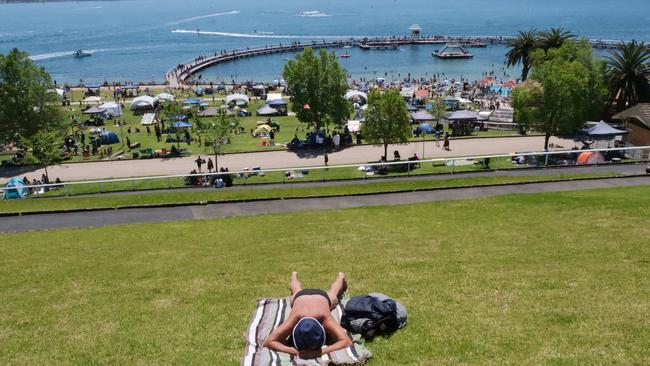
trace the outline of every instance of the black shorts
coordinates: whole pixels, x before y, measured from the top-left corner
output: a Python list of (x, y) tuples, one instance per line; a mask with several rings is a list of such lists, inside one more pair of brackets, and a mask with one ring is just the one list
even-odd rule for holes
[(302, 289), (295, 294), (291, 304), (293, 307), (293, 302), (299, 297), (305, 295), (320, 295), (326, 298), (330, 307), (331, 307), (331, 300), (328, 295), (326, 291), (319, 289)]

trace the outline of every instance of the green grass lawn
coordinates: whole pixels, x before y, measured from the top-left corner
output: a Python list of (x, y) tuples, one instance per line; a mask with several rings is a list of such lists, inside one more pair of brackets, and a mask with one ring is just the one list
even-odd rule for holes
[(198, 203), (202, 201), (220, 201), (224, 202), (236, 200), (272, 199), (299, 197), (328, 196), (375, 193), (394, 191), (409, 191), (413, 190), (481, 185), (504, 184), (549, 181), (567, 179), (586, 179), (598, 177), (610, 177), (619, 176), (618, 173), (572, 174), (561, 174), (542, 176), (501, 176), (457, 178), (438, 180), (387, 181), (344, 185), (313, 187), (293, 187), (289, 186), (282, 188), (230, 190), (226, 188), (219, 190), (208, 188), (202, 191), (171, 190), (167, 192), (136, 193), (125, 195), (100, 195), (80, 197), (36, 198), (29, 198), (21, 200), (0, 201), (0, 212), (33, 212), (53, 210), (65, 210), (89, 208), (112, 208), (124, 206), (173, 203)]
[(339, 270), (347, 273), (352, 296), (380, 290), (404, 303), (409, 312), (409, 324), (389, 339), (379, 338), (367, 345), (375, 355), (369, 365), (641, 365), (650, 363), (649, 225), (650, 187), (640, 187), (560, 193), (508, 196), (474, 200), (206, 220), (68, 230), (60, 230), (4, 235), (0, 253), (0, 364), (142, 364), (236, 365), (243, 354), (245, 332), (257, 298), (287, 296), (289, 272), (297, 270), (304, 286), (327, 287)]
[[(226, 153), (231, 153), (255, 151), (268, 151), (284, 149), (280, 144), (287, 144), (296, 133), (302, 140), (310, 129), (307, 124), (299, 122), (295, 116), (272, 117), (281, 127), (275, 138), (277, 145), (273, 146), (261, 146), (261, 139), (251, 137), (249, 131), (257, 127), (257, 121), (267, 119), (264, 117), (252, 116), (239, 119), (240, 124), (244, 127), (245, 133), (232, 136), (231, 144), (226, 145), (221, 149)], [(113, 125), (113, 121), (109, 121), (102, 127), (116, 133), (120, 138), (128, 136), (131, 143), (140, 142), (141, 147), (132, 151), (122, 146), (122, 142), (112, 145), (114, 153), (121, 150), (125, 152), (130, 159), (133, 151), (137, 152), (141, 149), (150, 148), (155, 150), (165, 148), (170, 149), (172, 144), (163, 141), (158, 142), (151, 127), (151, 134), (147, 135), (145, 127), (140, 125), (141, 115), (134, 115), (129, 109), (130, 103), (126, 102), (123, 111), (123, 116), (119, 119), (128, 123), (121, 128)], [(72, 106), (60, 107), (66, 116), (80, 117), (81, 121), (86, 120), (86, 116), (81, 114), (83, 108), (77, 103), (83, 98), (82, 91), (76, 89), (73, 93)], [(187, 149), (187, 154), (204, 154), (210, 151), (204, 147), (200, 147), (196, 141), (189, 145), (181, 142), (180, 147)], [(473, 137), (512, 136), (514, 131), (505, 131), (491, 130), (474, 133)], [(226, 96), (223, 92), (219, 94), (201, 96), (211, 106), (222, 106), (220, 99)], [(174, 91), (177, 99), (196, 98), (193, 92), (186, 91)], [(114, 100), (112, 92), (106, 88), (102, 88), (101, 95), (104, 101)], [(264, 101), (252, 100), (248, 108), (254, 115), (257, 108), (264, 104)], [(80, 155), (72, 157), (71, 162), (84, 160)], [(98, 160), (100, 155), (90, 156), (90, 160)], [(421, 138), (412, 137), (411, 141), (421, 141)], [(432, 140), (434, 136), (427, 136), (427, 140)], [(140, 133), (135, 132), (136, 127), (140, 128)], [(130, 126), (132, 133), (126, 132)], [(157, 90), (153, 95), (163, 91)], [(196, 138), (194, 132), (192, 137)]]

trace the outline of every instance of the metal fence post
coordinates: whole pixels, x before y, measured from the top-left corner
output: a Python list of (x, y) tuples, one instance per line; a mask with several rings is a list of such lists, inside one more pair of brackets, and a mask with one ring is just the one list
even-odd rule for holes
[(410, 163), (407, 163), (407, 176), (410, 176)]
[(548, 167), (548, 164), (549, 156), (548, 152), (546, 152), (545, 159), (545, 165), (543, 166)]
[(454, 174), (455, 170), (455, 160), (456, 159), (452, 160), (451, 170), (451, 174)]
[(496, 165), (495, 170), (498, 171), (499, 169), (499, 163), (500, 159), (498, 157), (496, 160)]
[(167, 181), (168, 189), (171, 189), (171, 182), (170, 177), (167, 177), (166, 179)]
[(133, 180), (132, 179), (131, 184), (132, 191), (135, 191), (135, 180)]
[(70, 184), (66, 184), (66, 193), (67, 191), (66, 195), (68, 196), (72, 195), (71, 194), (70, 190), (71, 192), (70, 186), (71, 186)]
[(103, 193), (103, 182), (100, 182), (99, 185), (99, 193)]

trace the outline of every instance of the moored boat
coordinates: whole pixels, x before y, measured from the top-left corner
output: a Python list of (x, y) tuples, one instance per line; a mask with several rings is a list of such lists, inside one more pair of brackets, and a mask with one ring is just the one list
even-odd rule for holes
[(471, 58), (474, 56), (466, 50), (461, 46), (457, 44), (448, 44), (440, 50), (433, 51), (431, 56), (443, 59), (464, 59)]

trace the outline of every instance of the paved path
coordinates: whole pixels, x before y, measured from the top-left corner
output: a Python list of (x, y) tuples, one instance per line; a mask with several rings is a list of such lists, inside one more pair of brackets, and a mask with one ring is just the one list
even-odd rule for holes
[(0, 219), (0, 232), (20, 232), (34, 230), (61, 228), (101, 226), (124, 224), (163, 222), (192, 219), (202, 219), (317, 210), (337, 209), (367, 206), (377, 206), (395, 204), (409, 204), (438, 201), (468, 199), (509, 194), (551, 192), (644, 185), (650, 185), (650, 176), (578, 181), (554, 182), (475, 188), (461, 188), (457, 189), (358, 196), (295, 199), (252, 202), (188, 206), (173, 208), (161, 208), (110, 210), (79, 213), (30, 215), (19, 217), (6, 217)]
[[(95, 162), (66, 164), (49, 168), (50, 177), (58, 177), (65, 181), (144, 176), (186, 174), (197, 166), (194, 162), (196, 156), (181, 158)], [(543, 136), (526, 136), (522, 137), (480, 138), (451, 140), (451, 151), (447, 151), (435, 146), (435, 142), (429, 141), (424, 143), (425, 158), (450, 157), (537, 151), (543, 150)], [(231, 171), (258, 166), (268, 169), (275, 168), (315, 166), (324, 165), (323, 157), (320, 153), (308, 152), (292, 152), (283, 150), (251, 153), (231, 154), (218, 157), (220, 166), (228, 167)], [(349, 147), (329, 154), (329, 165), (363, 163), (378, 160), (383, 153), (383, 147), (367, 145)], [(390, 156), (394, 150), (398, 150), (403, 158), (416, 154), (422, 158), (423, 142), (413, 142), (407, 145), (391, 145), (388, 150)], [(5, 182), (9, 177), (26, 175), (29, 179), (40, 178), (44, 171), (40, 169), (25, 171), (2, 169), (0, 173), (0, 183)], [(575, 143), (571, 140), (552, 138), (551, 143), (562, 146), (566, 149), (572, 148)]]

